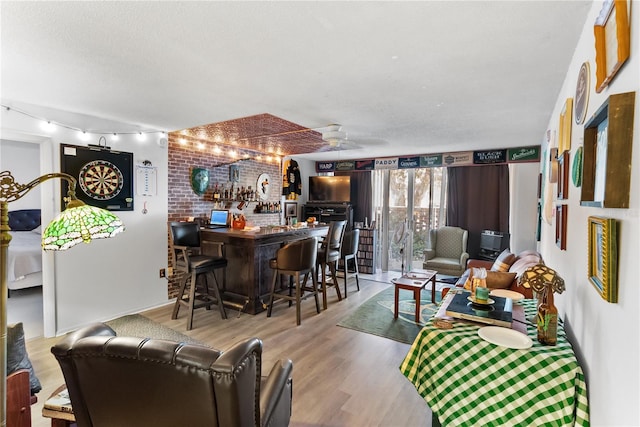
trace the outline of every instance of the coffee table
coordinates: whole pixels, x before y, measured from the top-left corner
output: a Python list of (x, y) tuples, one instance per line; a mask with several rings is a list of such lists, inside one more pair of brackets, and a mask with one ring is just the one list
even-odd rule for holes
[(428, 283), (432, 282), (432, 302), (435, 302), (435, 292), (436, 276), (437, 272), (433, 270), (428, 270), (416, 269), (398, 278), (390, 280), (395, 286), (394, 299), (394, 318), (398, 318), (399, 306), (399, 293), (400, 289), (413, 291), (415, 303), (415, 319), (416, 323), (419, 323), (420, 311), (420, 296), (421, 290), (425, 288)]

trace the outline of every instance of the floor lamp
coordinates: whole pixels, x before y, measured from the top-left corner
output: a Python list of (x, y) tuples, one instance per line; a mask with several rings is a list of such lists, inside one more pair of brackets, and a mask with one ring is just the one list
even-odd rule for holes
[(63, 173), (52, 173), (41, 176), (24, 185), (17, 183), (9, 171), (2, 171), (0, 176), (0, 265), (2, 269), (0, 296), (1, 305), (0, 326), (0, 369), (2, 370), (0, 387), (1, 407), (0, 427), (6, 426), (6, 404), (7, 392), (6, 388), (7, 372), (7, 316), (6, 312), (7, 304), (8, 284), (7, 272), (8, 250), (11, 239), (8, 214), (8, 203), (18, 200), (31, 190), (43, 182), (54, 178), (58, 178), (68, 181), (68, 193), (65, 199), (66, 209), (47, 226), (42, 235), (42, 246), (44, 250), (65, 250), (81, 242), (88, 243), (93, 239), (110, 238), (123, 231), (124, 227), (120, 219), (107, 210), (89, 206), (77, 199), (75, 193), (76, 179), (70, 175)]

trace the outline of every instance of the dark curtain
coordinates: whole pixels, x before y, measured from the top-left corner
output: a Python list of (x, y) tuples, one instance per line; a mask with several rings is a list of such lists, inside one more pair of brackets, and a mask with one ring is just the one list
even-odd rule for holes
[(471, 258), (477, 258), (480, 247), (480, 236), (483, 229), (509, 233), (509, 171), (507, 165), (490, 165), (492, 166), (454, 167), (447, 168), (448, 176), (447, 225), (460, 227), (469, 231), (468, 252)]
[(335, 176), (350, 176), (351, 194), (351, 202), (353, 209), (353, 218), (354, 222), (364, 222), (365, 218), (368, 218), (368, 222), (371, 223), (372, 217), (372, 196), (371, 173), (370, 171), (363, 171), (359, 172), (336, 172)]

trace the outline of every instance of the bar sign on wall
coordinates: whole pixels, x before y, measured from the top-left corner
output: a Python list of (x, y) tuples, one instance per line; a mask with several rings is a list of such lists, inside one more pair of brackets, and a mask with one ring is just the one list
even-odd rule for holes
[(333, 172), (335, 169), (335, 163), (333, 162), (316, 162), (316, 172), (320, 173), (323, 172)]
[(503, 150), (474, 151), (473, 162), (475, 164), (492, 164), (505, 163), (507, 151), (503, 149)]

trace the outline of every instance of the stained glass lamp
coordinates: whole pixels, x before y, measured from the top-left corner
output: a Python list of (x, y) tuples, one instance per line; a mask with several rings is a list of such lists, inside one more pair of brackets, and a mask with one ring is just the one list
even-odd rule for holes
[(542, 292), (545, 286), (551, 286), (552, 292), (562, 293), (565, 289), (565, 281), (558, 275), (556, 271), (543, 264), (538, 264), (529, 268), (522, 274), (518, 280), (518, 283), (525, 288), (531, 288), (538, 293)]
[(81, 242), (88, 243), (93, 239), (110, 238), (123, 231), (124, 227), (120, 219), (110, 212), (106, 210), (90, 206), (77, 199), (75, 193), (76, 179), (70, 175), (63, 173), (54, 173), (43, 175), (26, 184), (18, 184), (9, 171), (2, 171), (0, 175), (0, 264), (1, 268), (0, 309), (1, 313), (0, 318), (0, 400), (0, 425), (4, 426), (6, 422), (6, 390), (7, 347), (7, 317), (6, 313), (8, 285), (7, 281), (7, 268), (8, 250), (11, 238), (8, 215), (8, 204), (21, 198), (32, 189), (43, 182), (53, 178), (59, 178), (68, 181), (67, 205), (65, 210), (46, 227), (42, 239), (42, 246), (44, 250), (66, 250)]

